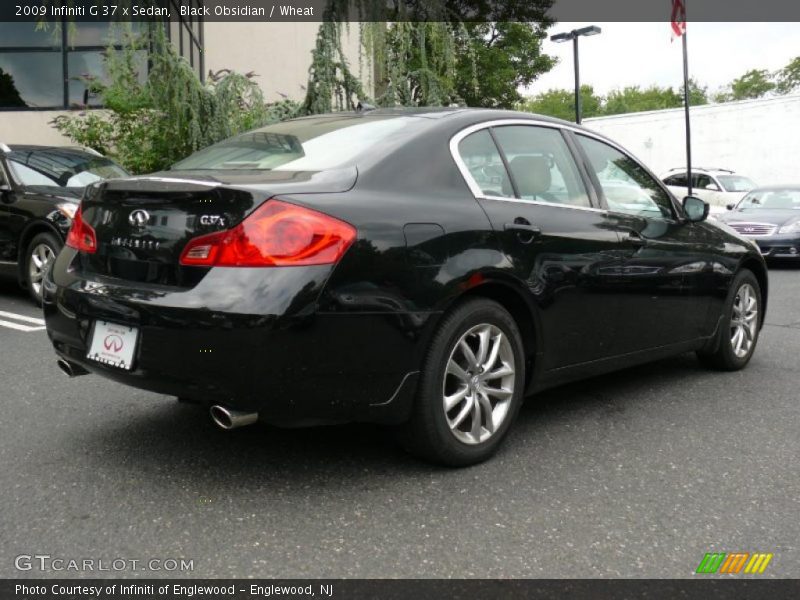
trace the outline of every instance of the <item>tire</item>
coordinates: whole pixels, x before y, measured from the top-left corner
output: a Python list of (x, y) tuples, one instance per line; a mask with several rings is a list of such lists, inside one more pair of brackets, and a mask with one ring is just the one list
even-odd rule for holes
[(42, 306), (42, 282), (47, 269), (57, 256), (62, 247), (61, 241), (54, 235), (50, 233), (40, 233), (35, 235), (26, 248), (23, 264), (23, 278), (30, 296), (34, 303), (38, 306)]
[[(525, 355), (518, 327), (512, 316), (499, 304), (491, 300), (475, 298), (464, 302), (445, 316), (427, 351), (411, 419), (398, 430), (399, 438), (404, 447), (414, 455), (446, 466), (459, 467), (475, 464), (488, 459), (496, 450), (506, 435), (521, 405), (525, 383)], [(479, 359), (483, 356), (482, 368), (469, 358)], [(472, 351), (472, 355), (466, 354), (462, 341)], [(446, 397), (451, 398), (449, 411), (445, 407)]]
[(756, 277), (750, 270), (742, 269), (735, 277), (723, 309), (723, 318), (718, 332), (709, 348), (697, 352), (698, 357), (703, 364), (714, 369), (728, 371), (740, 370), (748, 364), (757, 345), (763, 313), (762, 308), (763, 304), (760, 286)]

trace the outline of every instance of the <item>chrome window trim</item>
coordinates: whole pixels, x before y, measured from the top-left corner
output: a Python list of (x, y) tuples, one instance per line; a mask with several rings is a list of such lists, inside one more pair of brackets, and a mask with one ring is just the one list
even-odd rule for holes
[(632, 213), (623, 213), (604, 208), (575, 206), (555, 203), (525, 200), (514, 198), (492, 196), (484, 194), (472, 177), (466, 165), (461, 158), (458, 149), (458, 144), (467, 136), (478, 131), (498, 126), (511, 125), (523, 125), (543, 127), (559, 130), (567, 130), (579, 135), (587, 137), (610, 146), (629, 158), (644, 169), (667, 195), (673, 206), (674, 214), (672, 219), (661, 218), (665, 221), (674, 222), (679, 221), (681, 212), (676, 203), (680, 204), (667, 188), (666, 184), (639, 160), (623, 147), (606, 137), (586, 129), (567, 124), (555, 123), (538, 119), (509, 118), (499, 119), (474, 124), (461, 130), (452, 137), (449, 145), (451, 154), (457, 166), (475, 199), (481, 199), (565, 208), (595, 212), (619, 214), (630, 216)]
[[(607, 209), (589, 206), (580, 206), (532, 200), (526, 200), (517, 198), (496, 196), (484, 194), (473, 178), (467, 166), (461, 157), (458, 148), (461, 141), (472, 133), (498, 126), (517, 125), (537, 126), (558, 130), (571, 128), (567, 126), (550, 122), (533, 119), (518, 119), (511, 118), (488, 121), (474, 124), (461, 130), (452, 137), (449, 145), (451, 155), (474, 198), (478, 199), (517, 203), (527, 205), (554, 207), (594, 212), (607, 213)], [(591, 135), (601, 141), (606, 141), (603, 137)], [(575, 129), (573, 130), (583, 132), (583, 130)], [(571, 157), (572, 152), (567, 148)], [(580, 166), (576, 164), (576, 169)]]
[(0, 175), (2, 175), (3, 181), (7, 186), (12, 186), (12, 183), (16, 183), (16, 179), (13, 180), (11, 179), (9, 171), (3, 163), (3, 161), (0, 161)]

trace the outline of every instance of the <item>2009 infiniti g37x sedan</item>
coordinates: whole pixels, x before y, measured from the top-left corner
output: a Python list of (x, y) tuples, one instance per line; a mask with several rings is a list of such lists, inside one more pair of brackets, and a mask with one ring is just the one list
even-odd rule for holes
[(711, 367), (732, 371), (746, 366), (754, 351), (767, 304), (767, 271), (755, 244), (706, 220), (708, 206), (694, 197), (677, 202), (654, 175), (614, 142), (569, 123), (521, 113), (465, 109), (372, 111), (310, 117), (272, 125), (204, 149), (163, 173), (99, 183), (87, 189), (64, 250), (44, 281), (47, 329), (63, 369), (73, 375), (91, 372), (128, 385), (207, 403), (217, 424), (227, 429), (258, 420), (286, 426), (356, 421), (396, 424), (403, 444), (417, 455), (448, 465), (465, 465), (488, 458), (508, 432), (524, 396), (556, 384), (692, 350)]

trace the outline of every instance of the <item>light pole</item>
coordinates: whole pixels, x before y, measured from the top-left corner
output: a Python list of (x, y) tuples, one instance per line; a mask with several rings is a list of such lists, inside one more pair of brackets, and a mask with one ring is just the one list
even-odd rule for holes
[(589, 36), (596, 35), (601, 33), (601, 28), (593, 25), (567, 32), (556, 34), (551, 36), (550, 40), (557, 43), (569, 41), (573, 41), (574, 64), (575, 80), (575, 101), (576, 121), (577, 125), (581, 123), (582, 110), (580, 90), (579, 50), (578, 41), (580, 36)]

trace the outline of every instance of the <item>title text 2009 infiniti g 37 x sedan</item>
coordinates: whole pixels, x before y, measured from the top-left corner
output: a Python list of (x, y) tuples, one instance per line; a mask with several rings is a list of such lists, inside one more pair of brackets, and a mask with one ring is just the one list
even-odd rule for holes
[(376, 110), (310, 117), (273, 125), (208, 147), (160, 174), (97, 183), (87, 189), (64, 250), (44, 281), (47, 329), (63, 369), (74, 375), (90, 371), (125, 384), (207, 403), (216, 422), (227, 429), (259, 419), (281, 425), (366, 421), (398, 425), (401, 441), (416, 454), (450, 465), (466, 465), (489, 457), (506, 434), (524, 396), (549, 386), (683, 352), (696, 351), (705, 364), (728, 370), (744, 368), (754, 352), (766, 307), (768, 275), (755, 244), (706, 220), (708, 205), (691, 197), (679, 204), (650, 172), (615, 143), (572, 124), (527, 114), (483, 110)]

